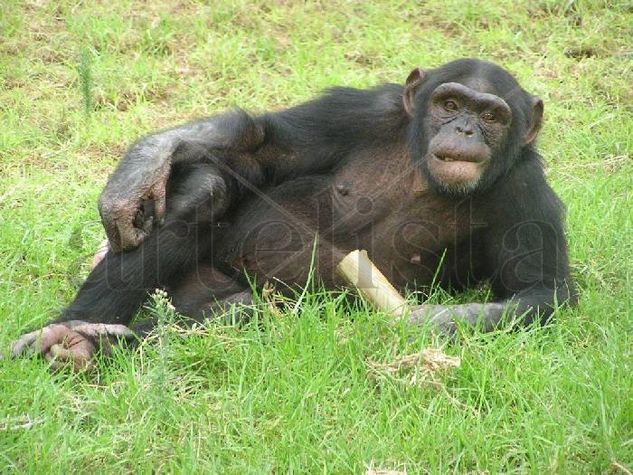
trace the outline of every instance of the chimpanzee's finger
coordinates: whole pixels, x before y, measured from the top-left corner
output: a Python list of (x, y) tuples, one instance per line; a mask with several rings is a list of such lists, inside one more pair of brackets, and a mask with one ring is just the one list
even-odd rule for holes
[(82, 322), (72, 327), (73, 331), (89, 337), (95, 338), (99, 336), (133, 337), (135, 334), (131, 329), (124, 325), (120, 324), (87, 323)]
[(121, 219), (116, 222), (117, 227), (120, 238), (120, 244), (121, 250), (129, 250), (135, 248), (142, 243), (142, 241), (147, 237), (147, 233), (133, 226), (133, 221), (130, 216), (130, 219)]
[(34, 343), (42, 331), (41, 329), (23, 335), (11, 345), (11, 357), (15, 358), (22, 354), (28, 349), (34, 351), (33, 344)]
[(113, 252), (121, 252), (121, 242), (119, 233), (117, 225), (115, 220), (107, 220), (102, 214), (102, 222), (108, 240), (112, 248)]
[(11, 353), (13, 357), (17, 357), (28, 350), (29, 353), (43, 353), (47, 352), (51, 345), (62, 339), (65, 333), (69, 331), (68, 328), (62, 325), (51, 325), (41, 329), (28, 333), (22, 336), (16, 341), (12, 345)]
[(52, 346), (68, 338), (73, 332), (67, 326), (60, 324), (54, 324), (46, 327), (42, 330), (40, 339), (35, 341), (35, 346), (36, 352), (43, 354), (47, 353)]
[(143, 233), (147, 235), (153, 230), (154, 220), (154, 218), (155, 217), (151, 216), (145, 220), (143, 224), (142, 229)]
[(166, 212), (166, 183), (161, 182), (155, 185), (152, 189), (151, 197), (154, 201), (154, 210), (156, 219), (158, 223), (162, 223)]
[(94, 346), (90, 344), (87, 340), (83, 340), (86, 345), (82, 346), (76, 345), (71, 348), (66, 348), (60, 344), (53, 345), (48, 352), (44, 355), (47, 361), (49, 361), (54, 369), (58, 369), (72, 365), (72, 370), (77, 371), (91, 369), (95, 366), (90, 359), (94, 353)]

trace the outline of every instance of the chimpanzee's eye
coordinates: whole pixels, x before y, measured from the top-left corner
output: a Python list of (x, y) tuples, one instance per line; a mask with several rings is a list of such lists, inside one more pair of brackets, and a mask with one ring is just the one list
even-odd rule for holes
[(489, 122), (491, 123), (496, 121), (496, 116), (491, 112), (486, 112), (481, 115), (481, 117), (484, 121)]
[(450, 100), (446, 100), (443, 105), (444, 109), (449, 112), (455, 112), (458, 110), (458, 106), (456, 102), (452, 100), (448, 99)]

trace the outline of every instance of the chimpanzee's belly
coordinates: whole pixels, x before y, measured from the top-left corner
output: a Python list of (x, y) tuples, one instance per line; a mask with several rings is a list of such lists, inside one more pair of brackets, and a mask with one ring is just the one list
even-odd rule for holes
[(223, 267), (246, 273), (260, 285), (267, 280), (284, 283), (291, 287), (306, 285), (312, 268), (316, 277), (327, 287), (336, 287), (344, 284), (335, 271), (338, 262), (349, 252), (355, 249), (366, 249), (370, 257), (391, 282), (398, 287), (429, 284), (437, 272), (439, 264), (446, 260), (445, 251), (451, 252), (462, 233), (457, 227), (458, 216), (452, 216), (454, 206), (443, 206), (424, 189), (415, 189), (416, 183), (406, 173), (385, 186), (381, 186), (380, 179), (357, 181), (341, 170), (331, 175), (322, 175), (299, 178), (266, 190), (264, 194), (247, 198), (239, 207), (232, 222), (222, 230), (222, 237), (215, 244), (214, 257)]

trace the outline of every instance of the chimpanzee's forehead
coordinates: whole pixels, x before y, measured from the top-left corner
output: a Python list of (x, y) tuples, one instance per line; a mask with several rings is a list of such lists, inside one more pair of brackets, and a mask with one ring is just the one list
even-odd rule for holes
[(495, 94), (495, 96), (498, 92), (496, 87), (487, 79), (483, 77), (474, 77), (470, 76), (459, 82), (465, 86), (478, 92), (484, 93)]
[(461, 84), (480, 93), (485, 93), (497, 96), (507, 101), (511, 100), (516, 94), (520, 94), (522, 90), (517, 82), (513, 78), (496, 75), (479, 74), (465, 77), (458, 81)]
[(439, 80), (442, 82), (457, 82), (478, 92), (498, 95), (502, 96), (510, 93), (518, 87), (516, 79), (506, 71), (498, 66), (492, 63), (476, 59), (463, 59), (454, 61), (443, 66), (437, 70), (439, 74)]

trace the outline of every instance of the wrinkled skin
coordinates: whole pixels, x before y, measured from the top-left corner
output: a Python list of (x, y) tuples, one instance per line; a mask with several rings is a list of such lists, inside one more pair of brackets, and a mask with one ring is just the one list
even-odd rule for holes
[[(88, 324), (81, 321), (69, 321), (62, 324), (53, 324), (24, 335), (12, 345), (11, 356), (16, 357), (28, 352), (39, 354), (46, 358), (51, 364), (53, 368), (69, 367), (75, 371), (92, 369), (92, 359), (98, 347), (103, 351), (108, 349), (106, 342), (107, 337), (133, 338), (134, 334), (129, 328), (123, 325)], [(100, 344), (95, 343), (98, 339)]]
[[(142, 174), (133, 172), (126, 175), (125, 186), (126, 192), (122, 196), (121, 191), (123, 184), (118, 182), (117, 175), (113, 176), (106, 187), (99, 201), (99, 210), (111, 248), (116, 252), (127, 250), (137, 247), (150, 233), (154, 225), (154, 219), (158, 223), (163, 220), (166, 210), (166, 195), (167, 183), (170, 172), (171, 161), (169, 156), (160, 156), (155, 165), (145, 170)], [(144, 216), (141, 204), (145, 201), (151, 201), (154, 206), (154, 214), (150, 216)]]
[[(264, 140), (263, 131), (260, 127), (242, 127), (230, 113), (213, 120), (196, 122), (146, 137), (132, 146), (104, 189), (99, 199), (98, 207), (110, 246), (116, 252), (133, 249), (141, 244), (147, 237), (155, 226), (164, 222), (167, 206), (166, 199), (169, 179), (174, 165), (192, 163), (199, 160), (201, 154), (208, 154), (211, 150), (230, 151), (237, 153), (248, 152), (260, 145)], [(145, 212), (143, 204), (150, 202), (154, 205), (152, 214)]]

